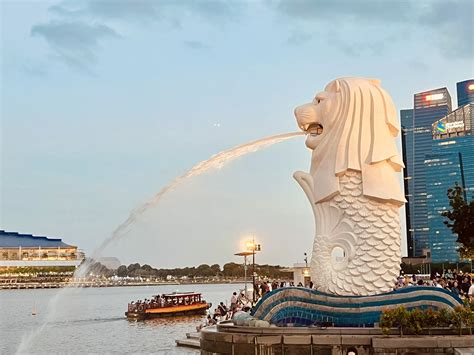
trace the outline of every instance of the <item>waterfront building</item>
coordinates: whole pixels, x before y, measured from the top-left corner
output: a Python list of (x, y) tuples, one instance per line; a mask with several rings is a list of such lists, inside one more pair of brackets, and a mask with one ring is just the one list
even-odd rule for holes
[(288, 271), (294, 272), (293, 273), (293, 281), (295, 286), (301, 283), (301, 284), (305, 286), (309, 286), (310, 282), (311, 282), (310, 269), (307, 263), (294, 263), (292, 269), (291, 267)]
[(75, 246), (64, 243), (61, 239), (41, 236), (36, 236), (29, 234), (22, 234), (15, 232), (8, 232), (0, 229), (0, 267), (39, 267), (62, 266), (78, 266), (84, 258), (84, 254)]
[(407, 224), (407, 229), (411, 231), (410, 235), (412, 239), (412, 254), (408, 256), (417, 256), (428, 255), (429, 251), (429, 229), (427, 217), (427, 213), (425, 157), (427, 154), (431, 154), (432, 136), (432, 126), (433, 122), (447, 115), (451, 110), (451, 97), (446, 87), (419, 93), (414, 95), (412, 152), (406, 158), (408, 166), (412, 166), (411, 175), (412, 182), (408, 185), (408, 206), (411, 217)]

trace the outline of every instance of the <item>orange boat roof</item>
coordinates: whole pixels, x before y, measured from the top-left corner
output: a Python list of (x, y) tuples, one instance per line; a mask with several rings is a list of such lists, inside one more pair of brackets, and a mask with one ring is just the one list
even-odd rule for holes
[(177, 293), (179, 292), (173, 292), (175, 293), (165, 294), (162, 296), (166, 297), (170, 297), (170, 298), (175, 297), (179, 297), (196, 296), (201, 296), (201, 293), (189, 292), (183, 292)]

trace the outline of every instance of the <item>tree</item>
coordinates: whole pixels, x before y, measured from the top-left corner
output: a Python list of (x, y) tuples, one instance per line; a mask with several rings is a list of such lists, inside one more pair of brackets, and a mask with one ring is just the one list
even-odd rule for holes
[(244, 270), (242, 265), (231, 262), (230, 263), (226, 263), (223, 267), (223, 272), (224, 276), (230, 277), (228, 276), (234, 277), (238, 276), (240, 277), (244, 276)]
[(122, 277), (126, 277), (128, 275), (128, 271), (126, 266), (125, 265), (121, 265), (117, 270), (117, 276)]
[(474, 255), (474, 200), (467, 201), (463, 188), (457, 184), (452, 188), (448, 189), (447, 194), (451, 208), (451, 210), (441, 212), (443, 216), (448, 218), (449, 221), (443, 221), (452, 231), (452, 232), (457, 234), (457, 242), (461, 244), (461, 246), (459, 250), (462, 257), (473, 259)]
[(211, 266), (212, 272), (213, 270), (213, 275), (216, 276), (221, 273), (221, 270), (219, 265), (218, 264), (214, 264)]
[(206, 277), (215, 275), (213, 271), (209, 265), (205, 264), (200, 264), (196, 269), (195, 275), (198, 276), (202, 276)]

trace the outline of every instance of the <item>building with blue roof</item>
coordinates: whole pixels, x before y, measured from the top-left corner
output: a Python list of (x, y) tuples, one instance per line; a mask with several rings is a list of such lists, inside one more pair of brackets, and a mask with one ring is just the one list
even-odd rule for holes
[(76, 266), (80, 264), (84, 256), (82, 252), (78, 251), (77, 246), (71, 245), (64, 242), (59, 238), (51, 238), (43, 236), (35, 236), (31, 234), (24, 234), (16, 232), (11, 232), (0, 230), (0, 267), (36, 266)]

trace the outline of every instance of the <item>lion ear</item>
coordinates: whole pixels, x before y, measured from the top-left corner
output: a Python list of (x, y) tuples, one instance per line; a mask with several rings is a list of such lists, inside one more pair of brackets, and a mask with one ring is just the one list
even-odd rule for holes
[(335, 80), (331, 82), (326, 86), (325, 91), (332, 92), (340, 92), (340, 84), (339, 80)]

